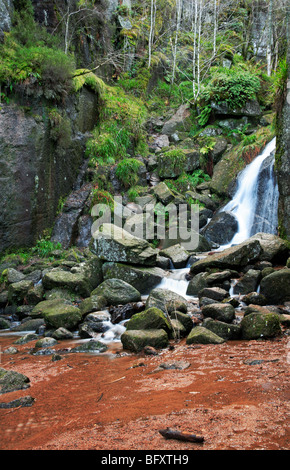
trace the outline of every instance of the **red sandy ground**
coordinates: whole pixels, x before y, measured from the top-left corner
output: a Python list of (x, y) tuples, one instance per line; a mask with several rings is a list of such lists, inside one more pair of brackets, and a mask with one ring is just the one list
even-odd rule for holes
[[(174, 344), (174, 350), (163, 350), (157, 357), (125, 353), (118, 344), (107, 355), (63, 354), (63, 360), (51, 362), (51, 356), (31, 356), (29, 351), (34, 343), (18, 346), (19, 353), (15, 355), (2, 354), (0, 367), (24, 373), (30, 378), (30, 388), (0, 395), (0, 402), (9, 402), (17, 398), (30, 395), (36, 400), (32, 406), (12, 409), (0, 409), (0, 449), (6, 450), (180, 450), (289, 450), (289, 433), (287, 428), (289, 413), (289, 387), (290, 339), (285, 336), (271, 341), (233, 341), (218, 345), (203, 345), (187, 346), (184, 341)], [(204, 443), (200, 444), (164, 439), (158, 431), (167, 427), (204, 436)], [(162, 362), (189, 361), (190, 365), (186, 370), (155, 370)], [(2, 351), (13, 343), (17, 337), (0, 336), (0, 344)], [(60, 349), (71, 346), (68, 342), (62, 341), (56, 346)], [(261, 364), (250, 365), (249, 361), (264, 360)]]

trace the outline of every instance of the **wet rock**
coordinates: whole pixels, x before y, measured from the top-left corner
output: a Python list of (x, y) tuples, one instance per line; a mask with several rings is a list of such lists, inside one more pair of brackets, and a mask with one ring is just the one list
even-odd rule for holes
[(130, 319), (126, 325), (126, 330), (137, 330), (158, 329), (162, 329), (167, 332), (170, 336), (172, 333), (172, 326), (170, 322), (166, 316), (162, 311), (154, 307), (152, 307), (142, 312), (136, 314)]
[(234, 294), (248, 294), (255, 291), (257, 289), (261, 275), (260, 271), (259, 271), (251, 269), (247, 271), (247, 273), (235, 284), (234, 289)]
[(5, 276), (9, 284), (19, 282), (25, 279), (25, 275), (19, 271), (13, 268), (8, 268), (6, 271)]
[(235, 316), (235, 310), (233, 306), (231, 304), (227, 303), (216, 303), (208, 305), (202, 307), (202, 313), (204, 317), (209, 317), (215, 320), (218, 320), (226, 323), (230, 323), (234, 320)]
[(232, 108), (225, 102), (211, 102), (211, 106), (215, 113), (215, 115), (234, 116), (259, 117), (262, 113), (259, 104), (256, 100), (249, 100), (243, 107), (239, 108)]
[(268, 233), (257, 233), (247, 240), (247, 241), (258, 240), (262, 248), (262, 252), (260, 255), (260, 261), (268, 261), (278, 263), (285, 263), (289, 255), (289, 249), (286, 241), (275, 235)]
[(4, 354), (12, 354), (10, 355), (17, 354), (19, 352), (17, 348), (12, 346), (8, 348), (3, 351)]
[(2, 317), (0, 317), (0, 330), (7, 329), (9, 329), (11, 325), (10, 321), (9, 321), (6, 319)]
[(90, 246), (91, 251), (100, 258), (106, 261), (117, 262), (124, 262), (128, 264), (132, 264), (152, 266), (156, 265), (156, 261), (158, 250), (153, 249), (147, 241), (134, 236), (122, 229), (114, 225), (106, 223), (102, 225), (102, 231), (98, 231), (94, 233), (94, 239)]
[(186, 344), (220, 344), (224, 343), (225, 340), (214, 333), (208, 329), (201, 326), (195, 326), (191, 331), (186, 340)]
[(91, 291), (91, 287), (85, 274), (76, 273), (72, 273), (67, 271), (56, 269), (58, 270), (53, 270), (45, 274), (43, 278), (43, 285), (45, 289), (63, 288), (77, 293), (80, 295), (87, 297), (89, 296)]
[(109, 323), (111, 319), (110, 315), (107, 311), (101, 312), (97, 312), (91, 313), (85, 318), (85, 322), (79, 325), (79, 334), (81, 338), (95, 337), (97, 333), (102, 333), (106, 331), (111, 327)]
[(191, 363), (186, 361), (175, 361), (173, 362), (168, 362), (159, 364), (159, 366), (152, 372), (158, 372), (164, 370), (185, 370), (190, 367)]
[(152, 290), (146, 301), (146, 309), (153, 307), (155, 307), (166, 313), (170, 314), (173, 311), (179, 311), (183, 313), (187, 313), (187, 301), (181, 296), (167, 289), (156, 288)]
[(261, 245), (258, 240), (248, 241), (248, 240), (238, 245), (228, 248), (221, 252), (217, 252), (209, 255), (205, 258), (198, 261), (191, 266), (190, 270), (192, 274), (196, 274), (207, 270), (207, 268), (230, 269), (238, 269), (249, 264), (253, 261), (256, 261), (259, 257), (262, 251)]
[(164, 123), (162, 130), (162, 134), (165, 134), (169, 136), (177, 132), (178, 131), (189, 131), (191, 127), (191, 121), (190, 116), (191, 114), (190, 109), (188, 104), (184, 104), (186, 105), (181, 105), (176, 112), (169, 120)]
[(26, 331), (37, 331), (39, 327), (40, 327), (45, 324), (44, 319), (40, 318), (34, 318), (32, 319), (28, 318), (27, 320), (22, 322), (21, 324), (17, 326), (12, 328), (11, 331), (19, 332)]
[(150, 290), (158, 285), (165, 276), (165, 272), (163, 269), (156, 267), (149, 268), (140, 266), (132, 266), (121, 263), (112, 263), (108, 262), (103, 264), (103, 275), (105, 280), (112, 278), (120, 279), (126, 282), (143, 294), (147, 294)]
[(170, 314), (171, 321), (176, 320), (183, 325), (184, 328), (186, 333), (189, 333), (193, 327), (194, 326), (193, 321), (189, 315), (178, 311), (172, 311)]
[(186, 295), (190, 295), (197, 296), (204, 288), (208, 286), (207, 279), (210, 273), (206, 273), (202, 272), (195, 275), (189, 282), (187, 289)]
[(263, 306), (267, 304), (267, 301), (265, 296), (259, 293), (255, 292), (251, 292), (243, 297), (243, 302), (247, 305), (253, 304)]
[(141, 300), (141, 295), (139, 291), (129, 284), (119, 279), (107, 279), (95, 289), (92, 293), (92, 295), (96, 295), (104, 297), (106, 300), (108, 305), (112, 305), (125, 304), (132, 302), (137, 302)]
[(66, 329), (66, 328), (61, 327), (54, 331), (53, 335), (52, 333), (52, 338), (56, 340), (60, 340), (71, 339), (73, 338), (73, 333)]
[(265, 296), (269, 304), (280, 304), (290, 300), (290, 268), (285, 268), (268, 275), (263, 278), (260, 285), (260, 293)]
[(172, 262), (175, 268), (178, 269), (186, 267), (188, 260), (190, 256), (190, 253), (183, 248), (180, 244), (177, 244), (160, 251), (160, 255), (169, 258)]
[(29, 383), (30, 381), (28, 377), (20, 373), (11, 370), (7, 370), (2, 368), (0, 368), (0, 394), (6, 393), (18, 390), (26, 389), (30, 386)]
[(107, 300), (103, 296), (97, 295), (91, 295), (90, 297), (83, 300), (79, 306), (82, 316), (84, 316), (89, 313), (91, 312), (98, 311), (102, 310), (106, 305), (107, 304)]
[(23, 280), (9, 285), (8, 292), (8, 301), (13, 304), (17, 304), (23, 302), (28, 292), (33, 286), (33, 282), (31, 281), (30, 281)]
[(156, 349), (161, 349), (167, 347), (168, 343), (168, 336), (164, 329), (151, 329), (149, 330), (126, 330), (121, 336), (121, 341), (124, 349), (129, 350), (134, 352), (138, 352), (142, 351), (145, 347), (150, 346)]
[(235, 216), (230, 212), (220, 212), (213, 216), (206, 228), (202, 232), (206, 239), (217, 244), (222, 245), (230, 243), (233, 237), (238, 230), (238, 222)]
[(93, 340), (83, 343), (76, 347), (71, 349), (71, 352), (77, 352), (82, 353), (80, 352), (89, 353), (101, 353), (106, 351), (107, 350), (107, 346), (103, 343), (99, 341), (95, 340)]
[(225, 339), (226, 341), (229, 340), (236, 340), (240, 338), (241, 334), (241, 329), (240, 325), (236, 325), (227, 323), (209, 318), (207, 318), (203, 321), (202, 326), (208, 329), (220, 337)]
[(175, 197), (173, 193), (164, 182), (162, 182), (160, 183), (154, 187), (154, 194), (160, 202), (166, 206), (167, 205), (172, 202), (173, 202), (174, 198)]
[(25, 344), (31, 341), (34, 341), (39, 339), (39, 336), (36, 334), (31, 333), (22, 336), (14, 342), (15, 344), (20, 345)]
[(4, 408), (8, 409), (9, 408), (13, 408), (28, 407), (32, 406), (35, 400), (34, 398), (30, 396), (25, 396), (27, 397), (22, 397), (20, 398), (7, 403), (0, 402), (0, 408)]
[(51, 337), (45, 337), (47, 338), (42, 338), (38, 340), (35, 344), (35, 348), (45, 348), (53, 346), (56, 344), (57, 344), (57, 340)]
[(267, 314), (259, 313), (251, 313), (243, 318), (241, 322), (241, 328), (242, 338), (248, 340), (263, 338), (271, 338), (277, 336), (281, 334), (281, 329), (279, 315), (272, 313), (265, 313)]
[(200, 291), (198, 295), (200, 298), (205, 297), (210, 298), (218, 302), (220, 302), (226, 298), (228, 297), (228, 292), (225, 290), (221, 288), (217, 287), (206, 287)]
[(82, 317), (79, 309), (67, 301), (58, 299), (50, 301), (44, 301), (37, 304), (31, 313), (32, 316), (39, 316), (43, 317), (48, 328), (58, 329), (58, 328), (62, 327), (66, 328), (70, 330), (76, 327), (80, 322)]

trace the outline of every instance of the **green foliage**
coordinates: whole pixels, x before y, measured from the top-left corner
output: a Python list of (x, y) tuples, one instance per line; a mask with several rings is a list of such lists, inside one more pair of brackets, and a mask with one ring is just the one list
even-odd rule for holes
[(34, 246), (31, 250), (32, 255), (36, 255), (42, 258), (46, 258), (50, 256), (54, 250), (61, 249), (62, 245), (59, 243), (52, 242), (49, 238), (43, 238), (39, 240), (38, 240), (35, 247)]
[(209, 181), (210, 179), (209, 175), (206, 174), (203, 170), (200, 169), (196, 170), (191, 174), (183, 173), (175, 180), (164, 180), (167, 185), (171, 190), (175, 190), (181, 193), (185, 193), (187, 191), (192, 190), (198, 185), (205, 181)]
[(74, 89), (75, 91), (79, 91), (83, 86), (86, 86), (90, 88), (102, 98), (105, 92), (106, 88), (106, 86), (102, 79), (98, 77), (92, 72), (86, 69), (79, 69), (74, 72), (73, 77), (73, 83)]
[(48, 114), (50, 125), (50, 136), (52, 140), (58, 143), (59, 147), (66, 149), (70, 145), (71, 141), (71, 129), (70, 120), (66, 116), (64, 117), (55, 107), (49, 111), (49, 116)]
[(97, 185), (92, 191), (91, 196), (92, 197), (91, 202), (91, 207), (98, 204), (103, 204), (109, 206), (112, 210), (114, 206), (114, 201), (113, 197), (108, 191), (99, 189)]
[(138, 183), (139, 178), (138, 174), (140, 167), (143, 163), (138, 160), (133, 158), (127, 158), (118, 163), (116, 171), (116, 175), (119, 180), (123, 183), (125, 187), (134, 186)]
[(219, 68), (214, 72), (210, 81), (205, 89), (201, 93), (200, 102), (204, 101), (208, 105), (209, 101), (212, 100), (219, 103), (226, 102), (231, 109), (243, 107), (248, 100), (255, 99), (256, 95), (260, 88), (260, 81), (258, 77), (249, 71), (234, 66), (230, 69), (224, 68)]

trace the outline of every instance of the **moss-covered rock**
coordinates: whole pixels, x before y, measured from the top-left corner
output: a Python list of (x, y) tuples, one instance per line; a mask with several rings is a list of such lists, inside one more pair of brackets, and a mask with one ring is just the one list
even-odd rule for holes
[(79, 308), (76, 307), (69, 302), (57, 299), (50, 301), (45, 301), (41, 302), (35, 306), (31, 313), (31, 316), (43, 317), (48, 328), (56, 329), (62, 327), (69, 329), (69, 330), (74, 328), (78, 325), (81, 320), (82, 316)]
[(145, 294), (149, 292), (153, 288), (157, 286), (161, 281), (165, 275), (165, 273), (163, 269), (156, 267), (147, 267), (127, 265), (123, 263), (112, 263), (108, 262), (103, 264), (103, 275), (105, 280), (112, 278), (120, 279), (126, 282), (137, 289), (140, 293)]
[(6, 370), (2, 368), (0, 368), (0, 394), (11, 392), (13, 391), (25, 389), (29, 387), (29, 383), (30, 381), (28, 377), (20, 373), (10, 370)]
[(106, 305), (107, 303), (106, 299), (102, 296), (96, 295), (91, 295), (91, 296), (87, 298), (82, 301), (79, 307), (82, 315), (83, 316), (91, 312), (98, 311), (102, 310)]
[(108, 349), (106, 345), (103, 343), (99, 341), (95, 340), (91, 340), (89, 341), (81, 344), (72, 349), (71, 352), (90, 353), (100, 353), (104, 352)]
[(223, 322), (216, 320), (211, 319), (213, 318), (207, 318), (203, 321), (202, 326), (208, 329), (220, 337), (225, 339), (226, 340), (236, 340), (240, 338), (241, 334), (241, 329), (240, 325), (236, 325)]
[(129, 284), (119, 279), (107, 279), (101, 284), (92, 292), (92, 296), (96, 296), (95, 295), (103, 297), (106, 299), (108, 305), (114, 305), (125, 304), (131, 302), (137, 302), (141, 300), (141, 295), (139, 291)]
[(33, 282), (31, 281), (23, 280), (9, 285), (8, 292), (8, 301), (12, 304), (22, 303), (27, 294), (29, 290), (29, 289), (33, 288)]
[(215, 320), (223, 321), (223, 322), (227, 323), (231, 323), (235, 317), (235, 310), (233, 306), (231, 304), (227, 303), (212, 303), (214, 304), (205, 305), (202, 309), (202, 313), (204, 317), (209, 317)]
[(185, 313), (187, 312), (187, 302), (185, 298), (174, 292), (167, 289), (157, 288), (152, 290), (146, 301), (146, 309), (153, 307), (155, 307), (166, 313), (170, 314), (173, 311), (179, 311)]
[(262, 279), (260, 287), (260, 293), (265, 296), (269, 304), (278, 304), (283, 303), (290, 300), (290, 268), (285, 268), (278, 271), (272, 273)]
[(186, 342), (188, 344), (222, 344), (225, 340), (219, 336), (208, 329), (201, 326), (197, 326), (192, 329), (190, 333), (187, 337)]
[(246, 316), (242, 319), (241, 326), (241, 330), (242, 338), (248, 340), (258, 339), (263, 338), (271, 338), (277, 336), (281, 334), (281, 329), (279, 315), (270, 312), (265, 314), (261, 313), (252, 313)]
[(160, 349), (165, 348), (168, 344), (168, 336), (164, 329), (151, 329), (149, 330), (128, 330), (124, 332), (121, 336), (121, 341), (124, 349), (129, 350), (135, 352), (139, 352), (143, 350), (146, 346), (150, 346), (156, 349)]
[(43, 278), (43, 284), (44, 288), (49, 290), (56, 288), (62, 288), (67, 289), (85, 297), (89, 296), (92, 289), (88, 280), (85, 274), (81, 273), (72, 273), (67, 271), (56, 269), (45, 274)]
[(170, 322), (163, 312), (157, 308), (153, 307), (143, 311), (135, 314), (131, 318), (126, 325), (127, 330), (137, 330), (158, 329), (164, 329), (168, 334), (172, 334), (172, 326)]

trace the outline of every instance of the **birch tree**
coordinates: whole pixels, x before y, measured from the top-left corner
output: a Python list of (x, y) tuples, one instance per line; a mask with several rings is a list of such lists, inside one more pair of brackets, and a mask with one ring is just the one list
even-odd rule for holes
[(268, 15), (267, 36), (267, 75), (269, 76), (271, 75), (272, 65), (272, 39), (273, 19), (272, 17), (273, 13), (273, 0), (269, 0)]

